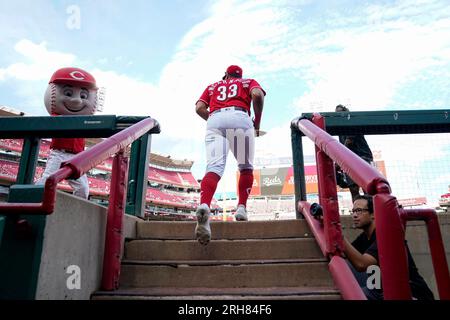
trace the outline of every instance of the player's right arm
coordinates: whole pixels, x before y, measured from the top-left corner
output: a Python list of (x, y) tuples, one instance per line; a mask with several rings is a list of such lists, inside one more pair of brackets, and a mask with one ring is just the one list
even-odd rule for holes
[(196, 104), (196, 112), (199, 116), (205, 120), (208, 120), (209, 114), (208, 107), (204, 101), (199, 100)]
[(253, 88), (251, 92), (251, 95), (252, 101), (255, 117), (254, 121), (254, 125), (256, 133), (256, 136), (259, 136), (259, 132), (261, 119), (263, 110), (264, 100), (264, 93), (262, 89), (258, 88)]
[(208, 105), (209, 107), (210, 98), (210, 89), (209, 87), (204, 90), (204, 91), (197, 102), (196, 103), (196, 112), (199, 116), (205, 120), (208, 120), (209, 114)]

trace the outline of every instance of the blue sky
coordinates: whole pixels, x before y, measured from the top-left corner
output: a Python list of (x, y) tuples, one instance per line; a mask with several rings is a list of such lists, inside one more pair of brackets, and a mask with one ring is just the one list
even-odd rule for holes
[[(196, 161), (192, 171), (198, 179), (202, 177), (205, 164), (204, 137), (205, 123), (194, 113), (194, 104), (206, 85), (219, 79), (229, 64), (240, 64), (245, 76), (257, 79), (267, 91), (262, 127), (269, 134), (257, 139), (257, 156), (290, 156), (289, 121), (303, 112), (332, 111), (337, 103), (347, 104), (353, 111), (403, 109), (441, 109), (450, 107), (450, 7), (448, 0), (392, 1), (317, 1), (307, 0), (249, 1), (213, 0), (197, 1), (96, 1), (0, 0), (0, 103), (35, 115), (46, 115), (43, 97), (48, 80), (57, 67), (78, 66), (93, 73), (99, 85), (106, 88), (105, 114), (136, 115), (150, 115), (161, 122), (163, 133), (153, 139), (152, 151)], [(402, 153), (377, 141), (387, 141), (370, 136), (370, 142), (395, 164)], [(219, 190), (234, 190), (234, 161), (230, 157), (225, 178), (219, 186)], [(450, 181), (450, 168), (437, 174), (442, 181), (436, 188), (446, 192)], [(438, 158), (449, 153), (449, 139), (438, 139), (437, 146), (429, 151), (439, 150)], [(412, 141), (396, 141), (393, 137), (389, 142), (412, 152), (418, 146)], [(418, 169), (424, 164), (423, 153), (411, 154)], [(73, 27), (74, 12), (79, 12), (78, 28)]]

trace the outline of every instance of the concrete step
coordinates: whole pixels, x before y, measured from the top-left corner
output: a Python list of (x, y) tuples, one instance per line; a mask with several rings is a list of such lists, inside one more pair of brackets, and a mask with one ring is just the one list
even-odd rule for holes
[(321, 258), (323, 256), (314, 238), (292, 238), (290, 239), (274, 239), (252, 240), (214, 240), (205, 246), (201, 245), (195, 240), (133, 240), (126, 243), (125, 248), (125, 259), (134, 260), (222, 260), (249, 259), (287, 259), (310, 258)]
[(256, 259), (258, 260), (251, 259), (241, 260), (243, 259), (231, 260), (174, 260), (176, 261), (168, 260), (146, 260), (148, 261), (140, 260), (122, 260), (122, 264), (133, 265), (163, 265), (177, 267), (177, 265), (205, 266), (224, 265), (234, 265), (265, 264), (288, 263), (294, 263), (317, 262), (327, 262), (327, 259), (323, 258), (303, 258), (301, 259), (270, 259), (264, 260)]
[[(219, 239), (258, 239), (281, 238), (289, 238), (312, 237), (312, 235), (307, 224), (304, 220), (297, 219), (293, 220), (261, 221), (233, 222), (211, 221), (212, 240)], [(184, 221), (146, 221), (137, 223), (137, 238), (146, 239), (176, 239), (193, 240), (196, 222)]]
[(250, 264), (232, 265), (192, 265), (178, 264), (174, 263), (170, 265), (164, 264), (159, 265), (149, 264), (122, 264), (120, 279), (120, 283), (121, 287), (133, 287), (137, 288), (148, 287), (190, 287), (223, 288), (276, 287), (333, 287), (333, 281), (328, 271), (327, 262), (295, 262), (289, 263)]
[(106, 291), (99, 291), (93, 294), (91, 298), (94, 300), (335, 300), (342, 299), (337, 289), (330, 287), (309, 287), (305, 288), (299, 287), (276, 287), (254, 288), (206, 288), (202, 287), (188, 288), (177, 288), (151, 287), (149, 288), (119, 288), (118, 290), (110, 292)]

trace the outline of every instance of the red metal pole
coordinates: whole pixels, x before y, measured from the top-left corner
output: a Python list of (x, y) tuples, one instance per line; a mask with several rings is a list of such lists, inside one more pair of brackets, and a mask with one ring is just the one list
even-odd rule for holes
[(401, 217), (404, 222), (414, 220), (421, 220), (425, 221), (427, 228), (430, 251), (437, 285), (440, 299), (443, 300), (450, 300), (450, 277), (446, 255), (438, 219), (436, 212), (432, 209), (402, 209), (400, 212)]
[[(343, 258), (338, 256), (332, 256), (329, 265), (329, 269), (336, 285), (339, 289), (344, 300), (366, 300), (366, 297), (361, 289), (349, 267)], [(299, 201), (298, 208), (305, 218), (324, 256), (328, 256), (328, 253), (326, 249), (326, 242), (325, 240), (324, 229), (321, 223), (310, 214), (310, 204), (305, 201)]]
[(375, 194), (373, 198), (379, 258), (379, 262), (381, 269), (384, 299), (387, 300), (412, 300), (411, 292), (409, 284), (409, 275), (406, 248), (404, 244), (404, 229), (399, 217), (398, 203), (395, 197), (385, 193)]
[(443, 243), (438, 219), (436, 214), (434, 213), (427, 222), (427, 229), (428, 233), (430, 250), (433, 264), (435, 272), (435, 276), (438, 288), (439, 294), (441, 300), (450, 300), (450, 278), (448, 266), (446, 256), (445, 249)]
[(436, 214), (433, 214), (427, 222), (427, 229), (428, 233), (430, 250), (432, 258), (439, 295), (441, 300), (450, 300), (450, 278), (445, 249), (443, 243), (438, 219)]
[[(324, 229), (327, 253), (333, 255), (342, 255), (343, 251), (343, 245), (338, 203), (337, 196), (336, 182), (334, 164), (331, 158), (326, 155), (323, 151), (319, 150), (316, 154), (319, 190), (319, 200), (324, 212)], [(320, 114), (315, 114), (312, 120), (313, 123), (323, 130), (325, 130), (325, 124), (324, 119)]]
[(329, 269), (332, 275), (336, 285), (339, 289), (342, 296), (344, 300), (367, 300), (365, 295), (345, 260), (339, 256), (333, 256), (329, 264)]
[(310, 210), (311, 204), (305, 201), (299, 201), (298, 206), (298, 210), (303, 213), (305, 219), (306, 219), (309, 226), (322, 252), (325, 257), (328, 255), (323, 227), (320, 222), (316, 219), (310, 214)]
[[(385, 299), (411, 299), (411, 291), (409, 285), (409, 276), (408, 272), (406, 248), (404, 244), (404, 229), (401, 223), (398, 210), (398, 204), (395, 198), (390, 195), (391, 190), (385, 177), (359, 157), (336, 140), (312, 122), (302, 118), (298, 123), (299, 129), (315, 143), (321, 151), (336, 162), (365, 192), (374, 196), (375, 219), (377, 230), (377, 240), (383, 283), (384, 295)], [(321, 188), (327, 188), (331, 180), (319, 177)], [(318, 161), (317, 166), (325, 166), (320, 170), (328, 172), (329, 165), (324, 161)], [(329, 206), (329, 211), (333, 200), (320, 195), (321, 200)], [(332, 233), (325, 230), (325, 236), (334, 237)], [(314, 115), (313, 121), (319, 122), (320, 116)], [(331, 196), (331, 190), (324, 191), (320, 192)], [(335, 177), (332, 185), (336, 188)], [(329, 239), (327, 246), (333, 245)], [(334, 226), (326, 226), (330, 229)], [(331, 221), (336, 224), (337, 220)]]
[(68, 167), (62, 167), (48, 178), (45, 183), (44, 196), (42, 203), (4, 203), (0, 204), (0, 213), (5, 214), (18, 213), (22, 214), (43, 215), (48, 215), (53, 213), (55, 203), (57, 188), (57, 184), (61, 181), (69, 177), (72, 173), (72, 169)]
[(126, 198), (128, 167), (128, 161), (124, 154), (122, 149), (114, 158), (113, 162), (111, 184), (111, 191), (107, 217), (106, 235), (104, 255), (103, 266), (102, 289), (110, 291), (117, 289), (119, 285), (120, 269), (120, 260), (122, 244), (122, 233), (124, 213)]
[(51, 214), (54, 209), (54, 204), (56, 196), (56, 189), (58, 182), (68, 178), (76, 179), (106, 159), (123, 149), (141, 136), (157, 126), (158, 124), (156, 120), (151, 118), (147, 118), (119, 132), (91, 148), (76, 155), (68, 161), (63, 163), (60, 169), (49, 177), (45, 184), (44, 199), (41, 204), (29, 203), (6, 203), (0, 204), (0, 213), (5, 214), (17, 213), (43, 215)]

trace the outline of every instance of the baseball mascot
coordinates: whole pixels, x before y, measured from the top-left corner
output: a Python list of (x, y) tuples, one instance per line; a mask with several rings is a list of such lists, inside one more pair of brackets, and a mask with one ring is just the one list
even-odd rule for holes
[[(91, 115), (95, 113), (97, 108), (97, 93), (98, 89), (94, 77), (84, 70), (77, 68), (63, 68), (56, 71), (51, 78), (45, 94), (44, 100), (47, 111), (53, 116), (76, 115)], [(37, 182), (37, 184), (44, 184), (47, 178), (60, 168), (61, 163), (68, 160), (85, 149), (85, 138), (53, 138), (50, 147), (50, 151), (45, 170), (42, 176)], [(89, 186), (87, 176), (84, 175), (75, 180), (68, 180), (68, 182), (74, 190), (74, 195), (87, 199), (89, 195)]]

